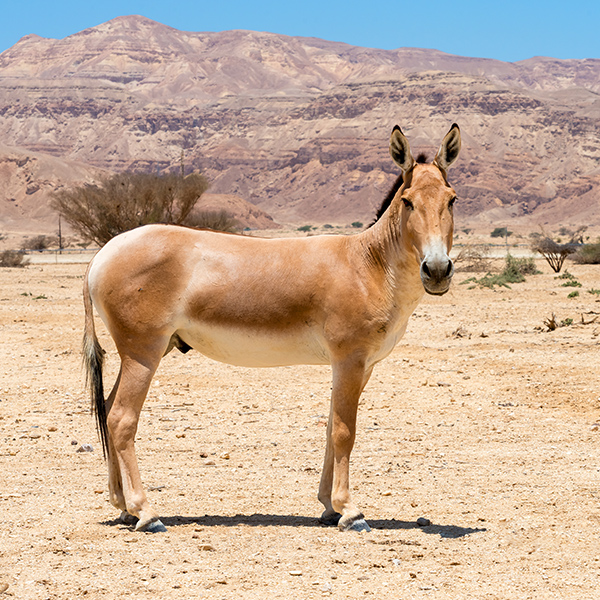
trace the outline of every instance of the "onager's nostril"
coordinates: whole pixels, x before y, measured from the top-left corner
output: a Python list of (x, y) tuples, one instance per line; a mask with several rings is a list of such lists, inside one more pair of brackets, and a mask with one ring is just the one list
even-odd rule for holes
[(425, 261), (422, 263), (422, 267), (421, 267), (423, 272), (427, 277), (431, 277), (431, 272), (426, 262)]
[(453, 269), (453, 264), (451, 260), (449, 260), (448, 263), (445, 275), (445, 277), (449, 277), (452, 275)]

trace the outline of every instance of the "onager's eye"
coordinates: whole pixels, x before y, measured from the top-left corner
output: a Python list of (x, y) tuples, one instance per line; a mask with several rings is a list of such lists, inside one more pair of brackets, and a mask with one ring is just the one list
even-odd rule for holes
[(451, 198), (448, 204), (448, 208), (451, 209), (452, 209), (457, 198), (456, 199), (456, 195), (455, 197)]
[(413, 204), (409, 199), (405, 198), (401, 198), (402, 201), (404, 205), (407, 209), (412, 210), (414, 209), (414, 205)]

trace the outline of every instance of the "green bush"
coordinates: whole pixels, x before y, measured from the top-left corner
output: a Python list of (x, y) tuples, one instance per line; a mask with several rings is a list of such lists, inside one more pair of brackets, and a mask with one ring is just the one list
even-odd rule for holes
[(309, 232), (314, 228), (310, 225), (304, 225), (297, 228), (297, 231), (305, 232)]
[(351, 224), (353, 228), (361, 228), (363, 227), (363, 223), (358, 221), (356, 221)]
[(504, 270), (498, 274), (487, 273), (485, 276), (479, 279), (471, 278), (462, 283), (475, 282), (481, 287), (486, 287), (491, 289), (495, 286), (510, 288), (510, 283), (520, 283), (526, 280), (524, 274), (536, 274), (540, 273), (535, 266), (535, 262), (530, 258), (516, 258), (509, 254), (506, 257)]
[(574, 291), (567, 295), (568, 298), (574, 298), (579, 296), (579, 291)]

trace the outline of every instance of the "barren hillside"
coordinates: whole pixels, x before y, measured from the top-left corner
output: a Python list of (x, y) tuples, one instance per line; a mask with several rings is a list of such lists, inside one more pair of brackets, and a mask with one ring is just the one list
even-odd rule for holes
[[(122, 17), (57, 41), (29, 35), (0, 55), (0, 143), (104, 169), (169, 169), (178, 166), (183, 148), (187, 169), (201, 168), (212, 181), (211, 193), (239, 195), (269, 213), (278, 221), (346, 223), (369, 219), (397, 172), (387, 152), (389, 131), (398, 122), (416, 149), (432, 153), (451, 123), (459, 122), (463, 133), (463, 153), (451, 177), (461, 199), (458, 215), (462, 223), (516, 222), (528, 224), (600, 223), (600, 60), (558, 60), (537, 57), (518, 63), (451, 56), (438, 51), (405, 48), (391, 51), (361, 48), (320, 40), (246, 31), (211, 33), (182, 32), (138, 16)], [(11, 200), (0, 181), (0, 215), (4, 215)]]

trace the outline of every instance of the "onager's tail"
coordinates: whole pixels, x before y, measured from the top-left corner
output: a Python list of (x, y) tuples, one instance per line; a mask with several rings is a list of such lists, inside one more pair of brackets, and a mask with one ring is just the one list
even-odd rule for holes
[(93, 306), (88, 287), (87, 272), (84, 282), (84, 297), (85, 319), (83, 343), (83, 360), (86, 373), (86, 386), (90, 387), (92, 413), (95, 414), (98, 433), (102, 444), (105, 459), (109, 453), (107, 419), (103, 382), (103, 367), (105, 351), (101, 347), (96, 335), (93, 314)]

